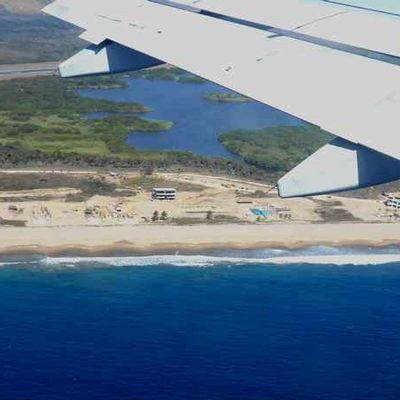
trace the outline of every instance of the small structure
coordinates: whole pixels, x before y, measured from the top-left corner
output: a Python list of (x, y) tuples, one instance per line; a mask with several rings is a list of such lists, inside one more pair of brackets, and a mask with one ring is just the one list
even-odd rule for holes
[(93, 217), (93, 213), (94, 211), (92, 207), (88, 207), (86, 208), (84, 213), (86, 218)]
[(177, 194), (176, 189), (172, 188), (154, 188), (152, 191), (152, 199), (157, 200), (175, 200)]
[(291, 212), (289, 208), (283, 207), (277, 207), (271, 204), (266, 204), (266, 206), (262, 207), (255, 208), (251, 208), (250, 211), (259, 219), (263, 218), (264, 219), (291, 219)]
[(242, 199), (239, 199), (235, 202), (238, 204), (253, 204), (253, 200), (244, 198), (240, 198)]
[(397, 210), (400, 209), (400, 195), (396, 193), (384, 193), (385, 201), (384, 203), (386, 207)]
[(14, 205), (9, 205), (8, 210), (12, 212), (18, 212), (18, 207)]
[(257, 217), (267, 218), (271, 216), (271, 212), (269, 210), (258, 208), (252, 208), (250, 211)]

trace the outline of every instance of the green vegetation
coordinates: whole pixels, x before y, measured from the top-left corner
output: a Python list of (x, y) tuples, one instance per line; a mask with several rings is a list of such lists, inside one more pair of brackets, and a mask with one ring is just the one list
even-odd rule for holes
[(80, 78), (76, 78), (71, 81), (71, 85), (77, 89), (107, 89), (124, 88), (128, 86), (125, 78), (139, 78), (149, 80), (154, 80), (175, 81), (181, 83), (202, 83), (206, 81), (201, 78), (190, 74), (177, 68), (167, 67), (160, 67), (158, 68), (146, 69), (140, 71), (111, 75), (88, 77)]
[(79, 49), (85, 46), (85, 42), (77, 38), (79, 31), (74, 27), (70, 25), (51, 17), (39, 14), (30, 15), (16, 14), (12, 14), (1, 9), (1, 2), (0, 5), (0, 64), (25, 63), (49, 61), (56, 61), (70, 57), (73, 54)]
[(202, 83), (206, 81), (201, 78), (190, 74), (177, 68), (165, 67), (161, 67), (159, 68), (147, 69), (139, 71), (113, 75), (97, 76), (74, 79), (72, 84), (77, 89), (107, 89), (124, 88), (128, 86), (124, 78), (139, 78), (149, 80), (154, 80), (175, 81), (181, 83)]
[(209, 101), (220, 102), (230, 102), (247, 103), (253, 101), (249, 98), (235, 93), (210, 93), (205, 96), (205, 99)]
[(160, 218), (159, 213), (158, 211), (154, 211), (154, 212), (151, 219), (153, 223), (154, 222), (158, 222)]
[(71, 82), (71, 86), (77, 89), (113, 89), (124, 88), (128, 86), (126, 82), (120, 74), (115, 75), (109, 75), (99, 76), (80, 78), (74, 78)]
[(201, 84), (206, 82), (203, 78), (190, 74), (187, 72), (178, 68), (172, 67), (160, 67), (134, 72), (129, 74), (130, 76), (150, 80), (157, 80), (174, 81), (182, 83), (188, 83)]
[[(132, 148), (124, 143), (125, 138), (129, 131), (162, 131), (170, 128), (173, 123), (165, 121), (148, 121), (135, 114), (149, 111), (141, 104), (121, 103), (83, 98), (76, 94), (72, 87), (74, 83), (56, 78), (45, 79), (8, 81), (0, 82), (0, 144), (4, 146), (11, 145), (25, 151), (31, 151), (36, 150), (47, 153), (70, 153), (90, 155), (116, 155), (122, 157), (127, 157), (133, 152)], [(84, 115), (89, 112), (121, 112), (130, 114), (113, 115), (100, 120), (87, 120)]]
[(272, 174), (283, 174), (291, 169), (322, 146), (332, 139), (331, 135), (315, 127), (306, 127), (284, 126), (256, 131), (239, 130), (222, 134), (219, 139), (224, 144), (227, 149), (243, 158), (245, 162), (262, 169)]
[[(75, 91), (75, 80), (65, 80), (55, 77), (44, 78), (28, 80), (13, 80), (0, 82), (0, 111), (4, 117), (8, 117), (19, 122), (26, 122), (33, 117), (44, 117), (52, 119), (57, 118), (78, 119), (83, 114), (91, 112), (115, 112), (138, 113), (150, 111), (149, 109), (140, 104), (115, 102), (106, 100), (100, 100), (80, 97)], [(4, 116), (5, 111), (8, 115)]]

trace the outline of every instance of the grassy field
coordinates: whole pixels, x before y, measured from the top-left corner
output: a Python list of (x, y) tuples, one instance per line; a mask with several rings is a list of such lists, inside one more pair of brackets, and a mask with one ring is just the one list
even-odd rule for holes
[[(169, 129), (173, 123), (166, 121), (152, 121), (144, 119), (141, 115), (149, 110), (140, 104), (120, 103), (82, 98), (76, 94), (73, 81), (64, 81), (55, 77), (42, 79), (9, 81), (0, 83), (0, 145), (12, 145), (27, 151), (39, 150), (46, 153), (61, 153), (65, 152), (90, 155), (116, 155), (120, 157), (129, 157), (134, 150), (123, 143), (129, 130), (142, 131), (157, 131)], [(91, 112), (108, 112), (125, 113), (120, 115), (116, 114), (100, 120), (87, 120), (84, 115)]]
[[(0, 0), (0, 64), (23, 63), (51, 61), (57, 61), (69, 57), (86, 43), (77, 38), (78, 30), (72, 26), (49, 16), (39, 13), (40, 8), (39, 1), (35, 2), (31, 2), (28, 0), (10, 0), (8, 1)], [(7, 9), (3, 7), (7, 5)]]

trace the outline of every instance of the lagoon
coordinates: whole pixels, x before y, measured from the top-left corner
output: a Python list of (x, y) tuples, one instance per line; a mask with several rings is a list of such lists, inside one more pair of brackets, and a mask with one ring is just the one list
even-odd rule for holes
[(138, 149), (190, 151), (198, 155), (228, 158), (235, 157), (217, 140), (220, 134), (236, 129), (246, 129), (253, 130), (282, 125), (302, 125), (304, 122), (266, 105), (253, 101), (249, 103), (225, 103), (209, 101), (204, 98), (208, 94), (216, 92), (221, 93), (232, 93), (228, 90), (208, 82), (201, 84), (181, 83), (173, 81), (155, 81), (143, 79), (130, 78), (126, 80), (128, 87), (119, 89), (85, 89), (79, 91), (81, 95), (93, 98), (127, 102), (139, 102), (153, 110), (145, 116), (152, 119), (169, 120), (175, 123), (173, 128), (165, 132), (150, 133), (132, 132), (126, 142)]

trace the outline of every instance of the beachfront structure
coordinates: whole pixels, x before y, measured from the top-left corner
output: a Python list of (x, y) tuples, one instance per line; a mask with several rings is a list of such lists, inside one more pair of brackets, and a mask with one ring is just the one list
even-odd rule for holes
[(386, 199), (385, 201), (385, 205), (388, 207), (395, 209), (400, 209), (400, 197), (398, 194), (394, 194), (390, 193), (391, 194), (385, 194)]
[(267, 205), (263, 207), (253, 208), (250, 209), (251, 213), (255, 215), (258, 218), (262, 218), (266, 219), (271, 218), (290, 219), (291, 217), (291, 213), (289, 208), (283, 207), (277, 207), (271, 204), (265, 204)]
[(176, 189), (172, 188), (154, 188), (152, 191), (152, 199), (157, 200), (175, 200), (177, 194)]

